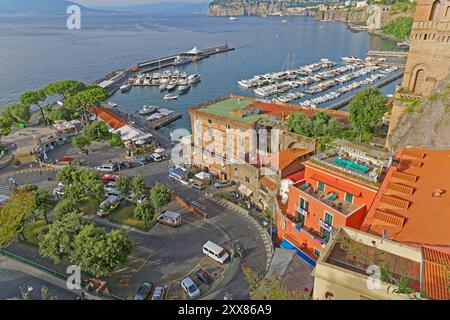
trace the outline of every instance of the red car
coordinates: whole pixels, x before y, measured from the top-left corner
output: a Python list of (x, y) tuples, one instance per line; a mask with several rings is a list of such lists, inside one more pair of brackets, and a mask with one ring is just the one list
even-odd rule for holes
[(106, 174), (102, 176), (101, 179), (105, 181), (116, 181), (119, 177), (118, 175), (110, 174)]

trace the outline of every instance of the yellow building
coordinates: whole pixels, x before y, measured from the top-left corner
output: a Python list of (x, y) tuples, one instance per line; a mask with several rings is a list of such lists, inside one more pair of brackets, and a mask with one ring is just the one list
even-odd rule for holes
[[(446, 300), (450, 299), (449, 291), (448, 264), (450, 255), (426, 248), (412, 247), (346, 227), (341, 227), (336, 232), (325, 248), (324, 254), (320, 257), (312, 274), (315, 277), (313, 299), (360, 300), (405, 300), (419, 298), (426, 298)], [(412, 292), (408, 295), (397, 285), (401, 279), (408, 282), (407, 287)], [(388, 270), (388, 277), (390, 284), (382, 275), (384, 270)]]

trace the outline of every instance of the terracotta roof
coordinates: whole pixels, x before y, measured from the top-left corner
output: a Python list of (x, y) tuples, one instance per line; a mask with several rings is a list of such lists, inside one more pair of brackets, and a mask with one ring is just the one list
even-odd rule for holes
[(259, 179), (259, 183), (264, 186), (271, 190), (277, 190), (278, 188), (278, 184), (266, 176), (264, 176)]
[(279, 161), (278, 169), (282, 170), (289, 166), (290, 164), (299, 158), (312, 152), (313, 151), (309, 149), (297, 148), (290, 148), (292, 149), (287, 149), (283, 150), (278, 153), (278, 163)]
[[(362, 226), (363, 231), (381, 235), (386, 232), (389, 239), (401, 242), (423, 245), (450, 247), (450, 150), (433, 150), (421, 148), (408, 148), (398, 152), (397, 157), (400, 161), (399, 166), (391, 166)], [(386, 212), (398, 218), (390, 218), (391, 224), (387, 224), (385, 219), (380, 219), (380, 212)]]
[(450, 274), (449, 276), (450, 268), (450, 255), (439, 251), (428, 248), (423, 248), (424, 266), (424, 283), (423, 288), (425, 292), (431, 299), (440, 300), (450, 300)]
[(110, 110), (107, 109), (103, 107), (96, 107), (92, 108), (92, 113), (99, 117), (101, 119), (114, 129), (118, 129), (128, 124), (128, 122)]

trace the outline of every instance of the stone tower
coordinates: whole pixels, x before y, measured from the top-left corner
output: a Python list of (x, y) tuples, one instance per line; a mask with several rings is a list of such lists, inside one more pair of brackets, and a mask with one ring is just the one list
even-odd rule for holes
[(411, 45), (407, 60), (402, 86), (407, 92), (423, 96), (428, 96), (435, 88), (438, 82), (447, 76), (450, 65), (450, 0), (418, 0), (411, 35)]
[(450, 0), (418, 0), (413, 24), (411, 34), (411, 44), (406, 63), (402, 85), (397, 87), (392, 111), (390, 115), (390, 122), (386, 147), (390, 150), (389, 140), (389, 136), (396, 126), (399, 118), (405, 107), (413, 100), (420, 100), (431, 94), (436, 87), (439, 81), (443, 79), (448, 75), (450, 66)]

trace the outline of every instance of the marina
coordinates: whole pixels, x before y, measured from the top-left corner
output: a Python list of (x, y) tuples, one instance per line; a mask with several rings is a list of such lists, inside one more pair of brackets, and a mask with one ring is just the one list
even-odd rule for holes
[[(364, 59), (355, 56), (341, 57), (341, 59), (344, 64), (339, 67), (337, 62), (325, 58), (317, 62), (294, 69), (269, 73), (261, 75), (257, 75), (249, 79), (241, 80), (237, 82), (240, 87), (247, 89), (252, 89), (256, 96), (264, 98), (274, 96), (271, 101), (282, 103), (289, 103), (293, 102), (308, 107), (317, 108), (318, 106), (339, 98), (343, 95), (348, 94), (361, 87), (375, 84), (381, 80), (384, 85), (401, 77), (402, 73), (400, 68), (402, 64), (387, 62), (386, 58), (382, 56), (376, 57), (368, 57)], [(330, 106), (333, 108), (342, 107), (346, 105), (338, 101)], [(350, 102), (352, 95), (348, 97), (344, 97), (343, 101)], [(290, 91), (300, 87), (304, 88), (302, 90)], [(309, 97), (317, 94), (321, 96)]]

